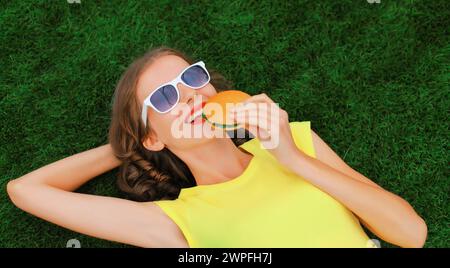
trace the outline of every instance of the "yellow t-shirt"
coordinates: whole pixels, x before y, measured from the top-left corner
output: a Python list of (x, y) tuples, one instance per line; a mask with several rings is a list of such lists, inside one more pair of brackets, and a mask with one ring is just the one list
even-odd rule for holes
[[(162, 200), (154, 202), (175, 222), (184, 235), (190, 247), (263, 247), (267, 248), (282, 247), (367, 247), (370, 241), (355, 215), (342, 204), (301, 177), (283, 166), (266, 150), (259, 145), (259, 139), (255, 138), (239, 146), (254, 156), (242, 174), (234, 179), (221, 183), (183, 188), (177, 200)], [(291, 131), (295, 142), (299, 149), (312, 157), (316, 157), (310, 129), (310, 121), (290, 122)]]

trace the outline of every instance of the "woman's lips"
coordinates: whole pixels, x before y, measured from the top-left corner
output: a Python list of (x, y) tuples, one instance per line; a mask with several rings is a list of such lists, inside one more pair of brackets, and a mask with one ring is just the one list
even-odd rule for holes
[(186, 116), (184, 122), (186, 123), (190, 123), (196, 118), (192, 117), (195, 115), (195, 117), (201, 116), (201, 112), (203, 107), (206, 105), (206, 101), (205, 101), (200, 104), (193, 107), (192, 108), (189, 115)]
[(197, 116), (191, 123), (192, 125), (196, 125), (201, 124), (206, 121), (202, 116)]

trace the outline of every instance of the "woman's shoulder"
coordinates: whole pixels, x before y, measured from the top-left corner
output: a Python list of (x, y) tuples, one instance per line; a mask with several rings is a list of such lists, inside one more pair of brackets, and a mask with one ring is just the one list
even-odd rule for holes
[(316, 157), (316, 154), (313, 143), (313, 139), (311, 131), (311, 121), (295, 121), (289, 123), (291, 131), (294, 141), (298, 148), (307, 154), (312, 157)]
[(289, 123), (292, 135), (293, 135), (294, 139), (301, 139), (299, 138), (306, 139), (310, 139), (312, 138), (311, 131), (311, 122), (309, 121), (294, 121)]
[(309, 128), (311, 124), (311, 121), (291, 121), (293, 122), (289, 122), (289, 124), (291, 127), (292, 129), (292, 127), (299, 128)]

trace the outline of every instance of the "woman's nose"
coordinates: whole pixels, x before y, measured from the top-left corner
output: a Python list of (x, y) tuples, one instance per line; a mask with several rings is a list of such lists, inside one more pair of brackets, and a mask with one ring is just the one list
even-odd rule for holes
[(189, 105), (193, 105), (191, 104), (201, 101), (198, 99), (202, 97), (199, 91), (186, 86), (180, 83), (177, 85), (180, 93), (180, 102), (185, 103)]

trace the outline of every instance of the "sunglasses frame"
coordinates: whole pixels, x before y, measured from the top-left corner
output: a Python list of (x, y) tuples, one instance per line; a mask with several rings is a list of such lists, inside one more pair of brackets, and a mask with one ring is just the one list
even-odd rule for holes
[[(147, 96), (143, 103), (142, 111), (142, 115), (141, 116), (144, 123), (144, 126), (146, 126), (147, 120), (147, 107), (149, 106), (155, 110), (157, 112), (162, 114), (166, 113), (170, 111), (179, 103), (180, 95), (179, 89), (178, 88), (176, 84), (181, 83), (186, 86), (193, 89), (198, 89), (203, 87), (207, 84), (209, 83), (211, 78), (209, 73), (205, 66), (205, 64), (203, 61), (199, 61), (187, 67), (183, 70), (180, 73), (176, 78), (166, 83), (162, 84), (155, 89), (152, 93)], [(153, 94), (159, 90), (161, 88), (168, 85), (172, 85), (175, 89), (177, 93), (177, 100), (173, 106), (171, 108), (164, 112), (159, 111), (151, 102), (150, 100)], [(185, 71), (194, 66), (199, 66), (205, 71), (208, 76), (208, 80), (201, 86), (197, 87), (193, 87), (185, 83), (181, 78)]]

